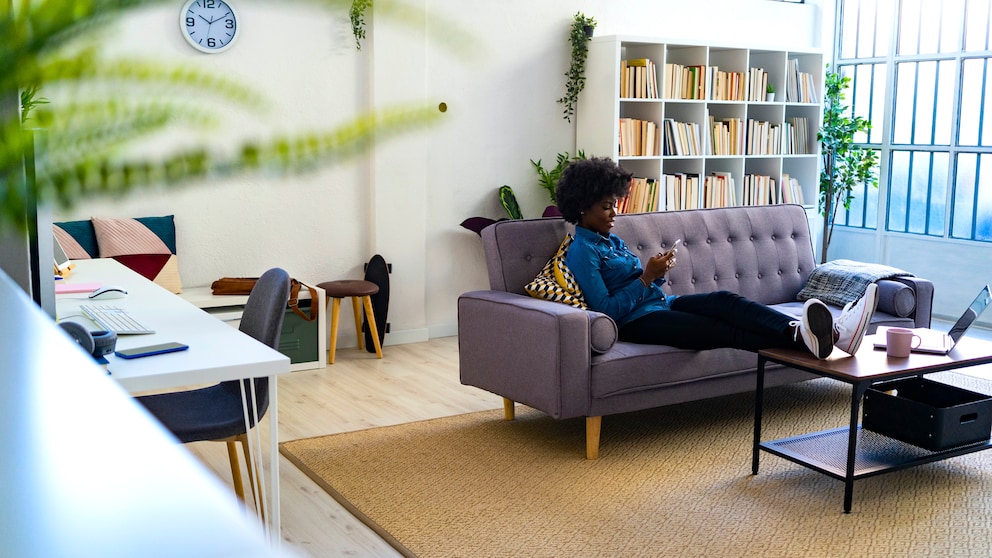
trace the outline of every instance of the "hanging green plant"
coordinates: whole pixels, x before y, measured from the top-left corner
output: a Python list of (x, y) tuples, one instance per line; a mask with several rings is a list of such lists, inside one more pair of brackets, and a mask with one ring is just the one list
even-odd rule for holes
[(355, 38), (357, 50), (361, 50), (361, 40), (366, 37), (364, 15), (366, 11), (372, 4), (372, 0), (353, 0), (350, 9), (350, 17), (353, 34)]
[(574, 114), (579, 93), (583, 90), (585, 83), (585, 76), (584, 72), (588, 51), (588, 43), (591, 39), (596, 25), (595, 19), (584, 15), (578, 11), (574, 17), (569, 36), (569, 41), (571, 45), (571, 60), (566, 82), (566, 95), (556, 101), (565, 105), (564, 111), (564, 118), (571, 123), (571, 118)]

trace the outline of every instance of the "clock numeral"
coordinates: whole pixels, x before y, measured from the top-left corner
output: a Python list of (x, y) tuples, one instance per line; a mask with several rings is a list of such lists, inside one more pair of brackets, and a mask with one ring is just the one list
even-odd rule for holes
[(204, 0), (203, 4), (205, 8), (217, 8), (216, 4), (217, 4), (216, 0)]
[(186, 17), (186, 25), (187, 27), (191, 27), (195, 26), (195, 19), (192, 17)]
[(217, 45), (216, 39), (212, 38), (208, 38), (207, 41), (207, 46), (211, 48), (215, 48)]
[(233, 29), (234, 27), (234, 20), (230, 19), (226, 19), (228, 20), (225, 20), (225, 27), (228, 29)]

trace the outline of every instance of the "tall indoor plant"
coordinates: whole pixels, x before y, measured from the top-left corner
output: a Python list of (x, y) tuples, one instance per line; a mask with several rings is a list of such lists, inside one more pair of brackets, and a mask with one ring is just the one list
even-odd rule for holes
[(871, 122), (859, 116), (852, 116), (849, 107), (844, 104), (844, 93), (850, 83), (850, 78), (828, 70), (825, 77), (823, 120), (818, 136), (821, 147), (822, 165), (820, 175), (818, 208), (823, 220), (823, 231), (821, 249), (821, 263), (826, 263), (828, 247), (831, 241), (838, 208), (849, 209), (854, 196), (854, 187), (861, 185), (877, 187), (876, 167), (878, 163), (877, 151), (854, 142), (856, 134), (870, 132)]
[(571, 122), (571, 117), (574, 113), (578, 97), (585, 84), (585, 64), (588, 52), (588, 42), (592, 37), (596, 22), (594, 18), (588, 17), (578, 11), (573, 18), (573, 22), (570, 29), (569, 40), (571, 47), (571, 54), (569, 71), (565, 74), (567, 78), (566, 83), (566, 94), (556, 102), (566, 105), (563, 112), (566, 120)]

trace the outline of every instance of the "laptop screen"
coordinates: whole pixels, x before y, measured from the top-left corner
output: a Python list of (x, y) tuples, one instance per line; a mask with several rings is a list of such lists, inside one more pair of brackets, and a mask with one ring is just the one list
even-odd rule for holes
[(992, 292), (987, 284), (981, 291), (961, 317), (957, 320), (948, 333), (952, 340), (955, 345), (964, 334), (992, 302)]

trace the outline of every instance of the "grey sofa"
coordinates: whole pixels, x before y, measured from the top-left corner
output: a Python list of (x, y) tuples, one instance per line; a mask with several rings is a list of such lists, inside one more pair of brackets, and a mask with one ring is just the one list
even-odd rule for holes
[[(586, 458), (597, 459), (602, 416), (753, 390), (756, 382), (756, 354), (734, 349), (700, 351), (618, 342), (615, 322), (605, 315), (531, 297), (522, 288), (538, 274), (572, 227), (560, 219), (503, 220), (481, 231), (491, 290), (467, 292), (458, 298), (458, 318), (460, 381), (504, 397), (506, 419), (514, 417), (514, 401), (535, 408), (557, 419), (586, 417)], [(727, 289), (799, 317), (803, 305), (795, 298), (816, 265), (806, 211), (796, 204), (619, 215), (613, 229), (643, 261), (678, 238), (684, 239), (677, 266), (668, 274), (667, 293), (686, 294)], [(930, 324), (933, 284), (917, 276), (879, 280), (879, 305), (871, 324), (928, 328)], [(768, 368), (766, 384), (771, 386), (808, 379), (812, 376), (792, 368)]]

